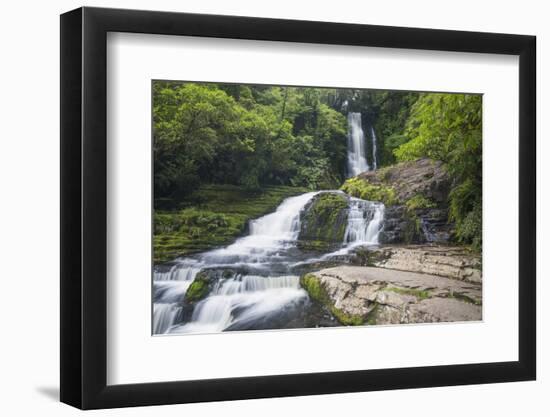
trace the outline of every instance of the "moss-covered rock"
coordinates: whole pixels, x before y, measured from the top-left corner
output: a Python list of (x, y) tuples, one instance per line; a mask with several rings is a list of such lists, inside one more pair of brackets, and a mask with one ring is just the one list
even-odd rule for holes
[(210, 280), (208, 274), (202, 272), (197, 275), (192, 283), (187, 290), (184, 299), (187, 303), (194, 303), (203, 299), (207, 296), (210, 290)]
[(313, 274), (309, 273), (302, 276), (300, 280), (300, 284), (308, 293), (313, 300), (327, 307), (337, 320), (343, 325), (355, 326), (364, 324), (365, 320), (363, 316), (346, 312), (344, 309), (338, 308), (335, 305), (331, 300), (331, 298), (328, 294), (325, 287), (321, 281), (321, 279)]
[(324, 251), (335, 245), (342, 244), (346, 228), (348, 212), (348, 197), (342, 193), (328, 192), (317, 194), (307, 205), (301, 213), (301, 226), (298, 245), (303, 249)]

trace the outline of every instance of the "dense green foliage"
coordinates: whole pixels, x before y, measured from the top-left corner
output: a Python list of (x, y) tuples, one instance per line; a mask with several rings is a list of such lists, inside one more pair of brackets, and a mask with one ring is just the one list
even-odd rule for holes
[(399, 161), (413, 160), (425, 156), (444, 162), (453, 180), (454, 184), (449, 196), (449, 220), (456, 222), (456, 238), (462, 242), (471, 243), (477, 249), (481, 248), (482, 162), (482, 115), (481, 96), (477, 95), (425, 93), (421, 95), (412, 107), (410, 116), (407, 122), (405, 133), (410, 140), (393, 151)]
[(154, 262), (161, 262), (191, 253), (205, 250), (231, 243), (234, 239), (245, 232), (248, 221), (266, 214), (274, 210), (285, 198), (305, 192), (304, 188), (280, 186), (269, 186), (260, 191), (249, 191), (236, 186), (228, 185), (203, 185), (189, 196), (184, 207), (178, 210), (156, 210), (154, 216)]
[(203, 183), (217, 183), (239, 185), (250, 190), (256, 190), (267, 185), (286, 185), (307, 187), (311, 189), (333, 188), (342, 181), (346, 149), (346, 120), (344, 115), (325, 104), (329, 90), (309, 88), (275, 87), (164, 82), (154, 82), (153, 87), (153, 119), (155, 177), (155, 199), (180, 200)]
[(366, 121), (373, 127), (381, 144), (378, 151), (379, 167), (390, 165), (396, 162), (394, 154), (394, 150), (404, 143), (408, 141), (408, 138), (403, 132), (409, 116), (411, 108), (418, 98), (420, 93), (413, 92), (391, 91), (377, 91), (365, 90), (357, 94), (354, 103), (358, 111), (364, 112)]

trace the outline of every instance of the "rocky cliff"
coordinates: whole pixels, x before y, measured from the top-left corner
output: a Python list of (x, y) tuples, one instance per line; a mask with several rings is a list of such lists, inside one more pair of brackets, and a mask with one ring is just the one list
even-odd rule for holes
[(448, 222), (448, 209), (447, 204), (451, 183), (450, 178), (442, 162), (424, 158), (416, 161), (401, 163), (374, 171), (368, 171), (346, 181), (342, 187), (343, 191), (355, 197), (373, 201), (382, 201), (386, 206), (383, 232), (380, 236), (380, 243), (442, 243), (452, 240), (453, 224)]

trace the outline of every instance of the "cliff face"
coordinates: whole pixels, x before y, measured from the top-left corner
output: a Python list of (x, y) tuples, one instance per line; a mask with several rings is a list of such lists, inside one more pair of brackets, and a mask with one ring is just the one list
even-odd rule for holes
[(448, 197), (451, 186), (451, 180), (442, 162), (424, 158), (416, 161), (401, 163), (374, 171), (365, 172), (349, 180), (342, 186), (342, 190), (351, 195), (360, 198), (373, 201), (382, 201), (386, 206), (383, 231), (380, 236), (380, 243), (445, 243), (452, 239), (453, 224), (448, 222)]

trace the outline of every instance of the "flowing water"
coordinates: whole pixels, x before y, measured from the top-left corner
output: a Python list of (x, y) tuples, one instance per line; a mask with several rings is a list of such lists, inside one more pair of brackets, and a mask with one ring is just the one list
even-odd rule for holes
[[(311, 302), (305, 290), (300, 287), (299, 275), (313, 263), (329, 261), (346, 254), (359, 245), (376, 245), (383, 226), (384, 204), (348, 197), (348, 218), (343, 240), (338, 250), (323, 254), (302, 251), (297, 246), (300, 229), (300, 215), (308, 203), (319, 192), (312, 192), (285, 199), (273, 213), (264, 216), (250, 222), (248, 235), (223, 248), (209, 251), (155, 267), (153, 282), (153, 334), (182, 333), (208, 333), (228, 330), (328, 326), (334, 318)], [(361, 122), (361, 114), (349, 112), (348, 117), (348, 145), (347, 166), (348, 176), (354, 176), (370, 169), (365, 155), (365, 137)], [(200, 272), (207, 275), (213, 283), (206, 298), (193, 305), (183, 302), (185, 293)], [(377, 168), (375, 131), (371, 126), (373, 169)], [(341, 191), (327, 191), (337, 193)]]
[(372, 149), (373, 171), (374, 170), (376, 170), (378, 165), (377, 156), (377, 139), (376, 134), (373, 127), (371, 126)]
[[(206, 252), (192, 257), (176, 260), (173, 264), (157, 266), (154, 271), (153, 294), (153, 334), (180, 333), (208, 333), (226, 330), (307, 327), (320, 325), (318, 316), (313, 313), (314, 307), (299, 282), (300, 271), (308, 264), (346, 253), (359, 244), (378, 244), (378, 235), (383, 226), (384, 204), (353, 198), (349, 199), (347, 227), (341, 249), (322, 255), (304, 252), (297, 248), (297, 241), (300, 230), (300, 214), (306, 205), (317, 193), (311, 192), (287, 199), (272, 213), (250, 222), (250, 234), (237, 240), (227, 247)], [(182, 303), (185, 293), (200, 271), (205, 271), (217, 277), (207, 297), (191, 308)]]
[(370, 168), (367, 162), (365, 150), (365, 136), (362, 128), (361, 113), (350, 112), (348, 115), (348, 136), (347, 143), (348, 147), (347, 162), (347, 171), (348, 177), (352, 177), (369, 170)]

